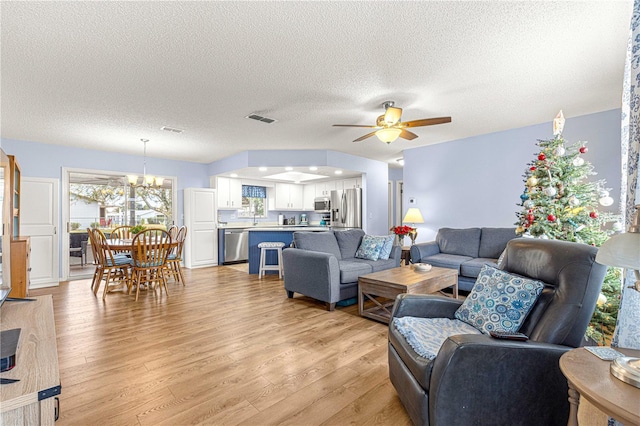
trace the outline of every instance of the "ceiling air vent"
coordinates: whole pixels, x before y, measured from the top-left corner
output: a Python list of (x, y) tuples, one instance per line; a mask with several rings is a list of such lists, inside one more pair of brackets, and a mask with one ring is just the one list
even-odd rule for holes
[(170, 127), (166, 126), (164, 126), (160, 128), (162, 129), (162, 130), (174, 133), (180, 133), (184, 132), (184, 130)]
[(251, 114), (245, 117), (246, 118), (251, 119), (263, 122), (269, 124), (270, 124), (277, 121), (277, 120), (265, 117), (255, 114)]

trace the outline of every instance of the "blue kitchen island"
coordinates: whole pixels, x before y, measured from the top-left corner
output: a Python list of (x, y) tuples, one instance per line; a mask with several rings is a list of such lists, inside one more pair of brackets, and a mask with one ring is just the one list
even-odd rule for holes
[[(293, 232), (298, 231), (325, 232), (331, 229), (327, 227), (307, 226), (284, 226), (280, 227), (262, 227), (248, 228), (249, 234), (249, 251), (248, 255), (249, 261), (249, 274), (258, 274), (260, 263), (260, 250), (257, 245), (262, 242), (281, 242), (285, 244), (285, 249), (290, 245), (293, 239)], [(277, 264), (277, 254), (273, 249), (266, 252), (266, 264)], [(276, 271), (266, 271), (266, 273), (279, 273)]]

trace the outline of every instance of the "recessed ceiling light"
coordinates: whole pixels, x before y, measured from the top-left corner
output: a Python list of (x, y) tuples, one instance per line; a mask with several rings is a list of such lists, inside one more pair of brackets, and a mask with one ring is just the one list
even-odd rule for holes
[(404, 159), (402, 158), (400, 158), (396, 160), (399, 165), (404, 166)]
[(312, 166), (308, 168), (310, 169), (308, 170), (312, 171), (316, 171), (319, 169), (315, 166)]
[(261, 172), (267, 171), (267, 167), (259, 167), (259, 171), (263, 171)]
[(232, 173), (231, 172), (230, 177), (234, 178), (238, 177), (238, 174), (234, 173)]
[(293, 167), (285, 167), (285, 170), (288, 171), (292, 171), (293, 169)]
[(337, 175), (341, 175), (343, 173), (342, 170), (336, 170), (333, 172)]

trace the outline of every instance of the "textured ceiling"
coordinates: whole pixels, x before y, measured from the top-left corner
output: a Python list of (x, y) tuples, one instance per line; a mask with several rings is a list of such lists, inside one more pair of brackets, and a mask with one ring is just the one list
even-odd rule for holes
[[(562, 108), (567, 118), (620, 107), (623, 69), (632, 1), (426, 2), (97, 2), (1, 2), (1, 137), (141, 155), (141, 138), (148, 138), (148, 156), (208, 163), (242, 151), (256, 149), (329, 149), (384, 161), (394, 161), (405, 149), (549, 121)], [(390, 99), (404, 109), (403, 120), (451, 115), (453, 123), (414, 129), (419, 137), (411, 142), (400, 139), (389, 146), (374, 138), (358, 143), (351, 142), (369, 129), (331, 127), (335, 123), (373, 124), (382, 111), (381, 103)], [(251, 112), (278, 120), (273, 125), (243, 118)], [(163, 125), (185, 130), (181, 135), (161, 130)]]

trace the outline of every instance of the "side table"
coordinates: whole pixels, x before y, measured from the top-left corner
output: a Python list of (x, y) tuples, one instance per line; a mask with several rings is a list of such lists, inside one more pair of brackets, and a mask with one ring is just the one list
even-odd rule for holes
[(401, 261), (404, 261), (404, 265), (406, 266), (410, 264), (410, 252), (411, 246), (402, 246)]
[[(578, 426), (578, 407), (580, 398), (584, 398), (604, 413), (626, 425), (640, 425), (640, 389), (626, 383), (612, 376), (610, 372), (610, 361), (605, 361), (592, 354), (582, 347), (567, 352), (561, 356), (559, 363), (561, 371), (567, 379), (569, 387), (568, 391), (570, 404), (569, 426)], [(640, 350), (617, 348), (615, 349), (629, 356), (640, 357)]]

